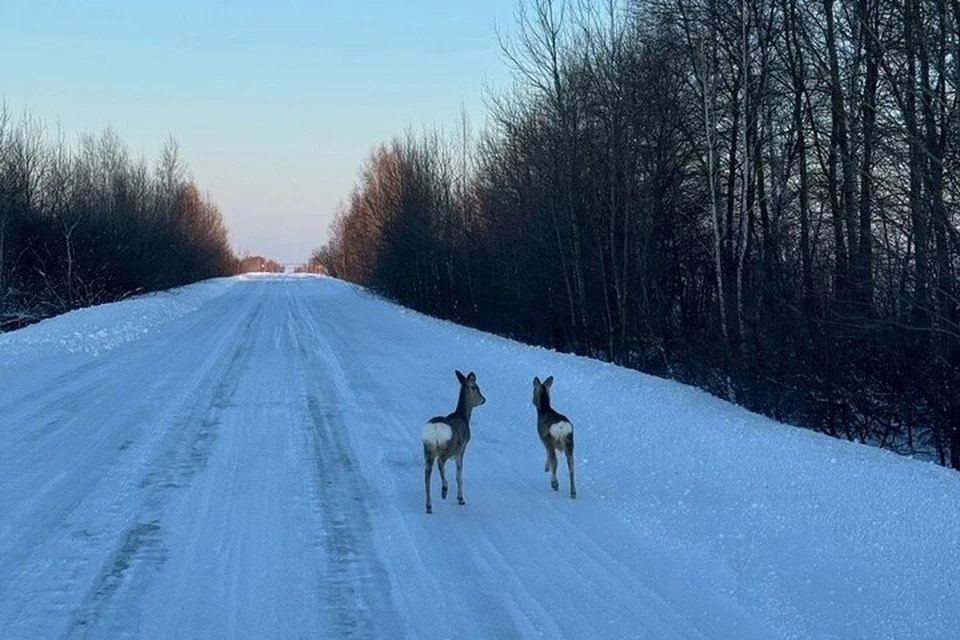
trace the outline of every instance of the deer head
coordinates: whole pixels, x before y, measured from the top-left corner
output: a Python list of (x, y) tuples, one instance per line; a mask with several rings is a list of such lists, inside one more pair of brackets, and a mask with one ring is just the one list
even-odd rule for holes
[(455, 371), (457, 378), (461, 385), (461, 397), (468, 407), (475, 407), (485, 403), (485, 398), (482, 394), (476, 381), (476, 374), (472, 372), (464, 376), (459, 370)]

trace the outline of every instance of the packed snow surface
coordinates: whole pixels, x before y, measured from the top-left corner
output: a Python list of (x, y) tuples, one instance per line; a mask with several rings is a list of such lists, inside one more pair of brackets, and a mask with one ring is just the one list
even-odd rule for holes
[[(959, 638), (960, 634), (960, 473), (775, 423), (694, 389), (602, 363), (534, 348), (406, 311), (339, 281), (322, 277), (262, 276), (223, 279), (58, 317), (0, 337), (0, 638), (54, 638)], [(453, 411), (459, 387), (453, 370), (474, 371), (487, 402), (474, 410), (464, 469), (465, 507), (439, 497), (439, 474), (433, 473), (434, 514), (425, 514), (421, 431), (428, 418)], [(554, 375), (553, 404), (572, 421), (577, 443), (577, 500), (565, 491), (565, 460), (560, 461), (561, 491), (550, 490), (532, 402), (532, 379)]]

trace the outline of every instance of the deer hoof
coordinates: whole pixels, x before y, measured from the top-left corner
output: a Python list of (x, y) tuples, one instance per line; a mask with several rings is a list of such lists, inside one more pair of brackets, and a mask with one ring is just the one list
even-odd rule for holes
[(448, 492), (448, 488), (445, 486), (443, 486), (441, 491), (441, 495), (442, 499), (446, 499)]
[(466, 504), (463, 498), (462, 497), (458, 497), (458, 504), (462, 506), (463, 506)]
[(575, 490), (572, 490), (570, 493), (570, 497), (574, 500), (577, 496), (577, 494)]
[(556, 491), (559, 489), (559, 485), (558, 481), (554, 480), (552, 480), (551, 483), (551, 488)]
[(426, 508), (426, 513), (428, 514), (432, 514), (432, 507), (428, 506)]

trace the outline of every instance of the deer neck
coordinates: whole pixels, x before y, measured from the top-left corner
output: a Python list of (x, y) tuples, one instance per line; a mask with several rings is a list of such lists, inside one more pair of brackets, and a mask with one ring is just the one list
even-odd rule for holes
[(455, 413), (463, 418), (466, 423), (469, 424), (473, 407), (470, 404), (467, 399), (467, 390), (465, 387), (461, 389)]
[(537, 409), (539, 414), (543, 414), (550, 411), (551, 409), (549, 394), (546, 389), (542, 389), (539, 397), (538, 402)]

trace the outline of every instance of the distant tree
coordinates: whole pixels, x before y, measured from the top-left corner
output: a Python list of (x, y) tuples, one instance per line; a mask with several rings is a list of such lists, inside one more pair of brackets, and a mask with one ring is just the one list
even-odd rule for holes
[(41, 123), (27, 117), (13, 125), (6, 107), (0, 109), (0, 330), (14, 328), (49, 315), (92, 304), (115, 300), (143, 291), (162, 289), (234, 271), (235, 261), (218, 208), (187, 179), (174, 142), (169, 140), (153, 176), (143, 161), (133, 162), (120, 138), (110, 129), (98, 136), (84, 135), (72, 150), (60, 136), (50, 141)]

